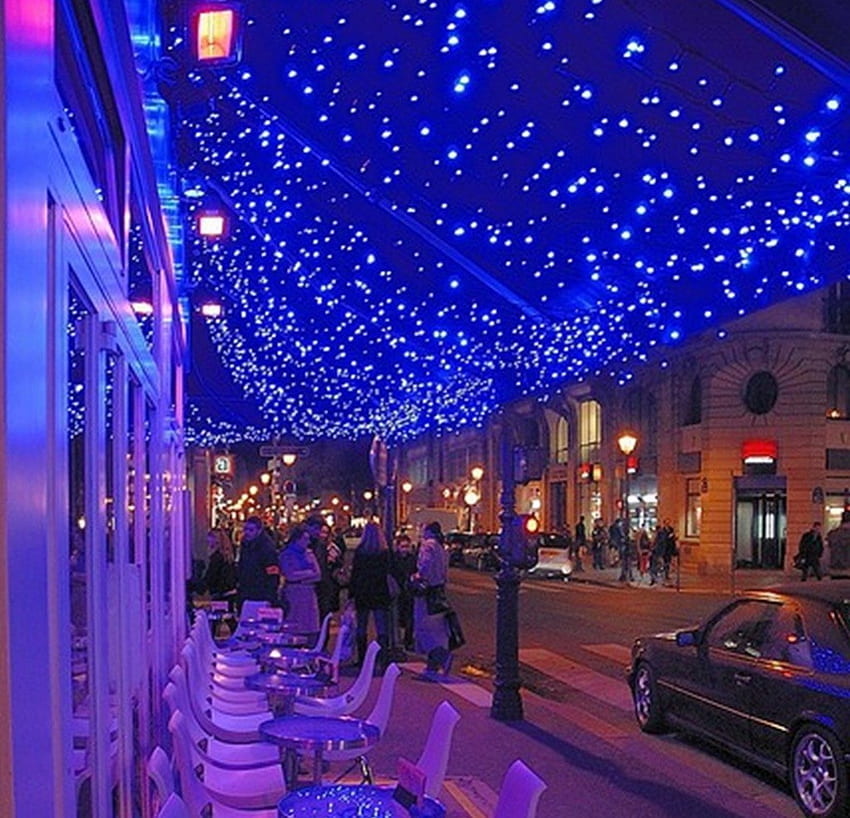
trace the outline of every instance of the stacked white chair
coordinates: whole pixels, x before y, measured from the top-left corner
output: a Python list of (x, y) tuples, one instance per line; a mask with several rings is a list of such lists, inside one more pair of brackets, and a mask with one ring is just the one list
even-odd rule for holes
[(217, 763), (192, 743), (184, 715), (178, 711), (172, 714), (168, 723), (174, 745), (177, 767), (184, 796), (198, 804), (209, 802), (213, 804), (213, 814), (216, 815), (216, 805), (243, 810), (272, 809), (287, 791), (280, 762), (250, 767)]
[(163, 696), (172, 714), (179, 711), (184, 715), (191, 742), (201, 749), (216, 762), (234, 765), (250, 766), (280, 762), (280, 752), (278, 746), (261, 740), (259, 734), (254, 735), (251, 741), (227, 741), (208, 731), (197, 718), (189, 703), (186, 693), (173, 679), (166, 686)]
[(535, 818), (540, 797), (548, 785), (541, 779), (526, 765), (518, 758), (509, 768), (503, 778), (500, 788), (498, 801), (492, 818)]
[(174, 777), (171, 762), (163, 748), (157, 745), (152, 751), (148, 758), (146, 765), (147, 774), (154, 787), (155, 792), (154, 805), (156, 809), (163, 806), (174, 792)]

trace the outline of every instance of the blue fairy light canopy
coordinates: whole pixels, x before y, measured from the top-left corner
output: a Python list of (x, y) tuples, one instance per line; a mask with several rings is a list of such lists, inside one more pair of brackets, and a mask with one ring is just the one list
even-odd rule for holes
[[(837, 56), (758, 14), (741, 15), (730, 0), (549, 0), (526, 2), (416, 0), (277, 2), (247, 0), (238, 7), (242, 28), (241, 60), (228, 67), (205, 67), (194, 60), (187, 3), (171, 6), (165, 44), (175, 80), (161, 89), (172, 111), (176, 167), (185, 218), (184, 276), (191, 291), (221, 300), (221, 316), (194, 320), (189, 432), (200, 443), (286, 435), (303, 440), (378, 434), (391, 442), (481, 423), (502, 404), (521, 395), (544, 395), (565, 383), (602, 372), (625, 384), (655, 346), (673, 344), (721, 322), (846, 276), (850, 186), (847, 66)], [(227, 228), (219, 238), (199, 234), (198, 218), (213, 212), (225, 215)]]

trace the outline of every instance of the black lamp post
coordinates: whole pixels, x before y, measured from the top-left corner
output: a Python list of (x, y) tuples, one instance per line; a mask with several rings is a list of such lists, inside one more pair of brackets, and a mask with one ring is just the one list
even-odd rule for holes
[(529, 567), (537, 560), (530, 557), (521, 528), (521, 519), (516, 515), (514, 487), (515, 483), (513, 428), (506, 417), (503, 424), (500, 447), (502, 488), (500, 500), (501, 509), (500, 513), (501, 529), (499, 548), (501, 564), (495, 578), (497, 587), (496, 640), (496, 656), (494, 690), (490, 716), (501, 721), (516, 721), (524, 719), (520, 688), (518, 649), (518, 604), (521, 569)]
[(628, 501), (630, 484), (629, 459), (635, 450), (638, 442), (638, 438), (635, 432), (630, 430), (625, 430), (617, 437), (617, 445), (624, 457), (624, 476), (622, 504), (624, 524), (624, 534), (626, 541), (625, 549), (627, 556), (629, 552), (630, 534), (630, 524), (631, 524)]

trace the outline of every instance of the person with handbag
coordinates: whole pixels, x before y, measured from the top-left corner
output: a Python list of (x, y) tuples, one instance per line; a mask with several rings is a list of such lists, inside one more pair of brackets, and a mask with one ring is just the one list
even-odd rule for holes
[(445, 613), (450, 609), (445, 592), (448, 570), (448, 558), (443, 544), (444, 538), (439, 522), (431, 522), (424, 529), (417, 559), (417, 571), (411, 578), (411, 586), (414, 592), (414, 633), (416, 650), (426, 655), (426, 670), (421, 679), (432, 680), (441, 669), (447, 675), (451, 667), (452, 655), (449, 650), (449, 636)]

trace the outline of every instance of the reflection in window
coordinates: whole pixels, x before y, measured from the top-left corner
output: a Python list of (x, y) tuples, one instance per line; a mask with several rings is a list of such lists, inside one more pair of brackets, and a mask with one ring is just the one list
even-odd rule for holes
[[(71, 634), (71, 685), (75, 749), (80, 750), (74, 754), (75, 765), (74, 774), (79, 780), (88, 782), (91, 763), (89, 752), (91, 745), (89, 713), (91, 709), (90, 693), (88, 607), (90, 553), (87, 530), (86, 436), (86, 353), (85, 334), (90, 313), (74, 287), (68, 288), (68, 313), (67, 320), (68, 350), (67, 433), (68, 456), (69, 562)], [(91, 814), (90, 784), (86, 783), (78, 793), (77, 816), (82, 818)]]
[(775, 604), (755, 601), (744, 601), (736, 605), (721, 616), (709, 629), (706, 640), (710, 647), (746, 655), (755, 658), (760, 658), (762, 645), (767, 638), (771, 622), (779, 606)]
[(833, 419), (845, 419), (850, 418), (850, 368), (840, 364), (833, 367), (828, 374), (827, 383), (827, 417)]

